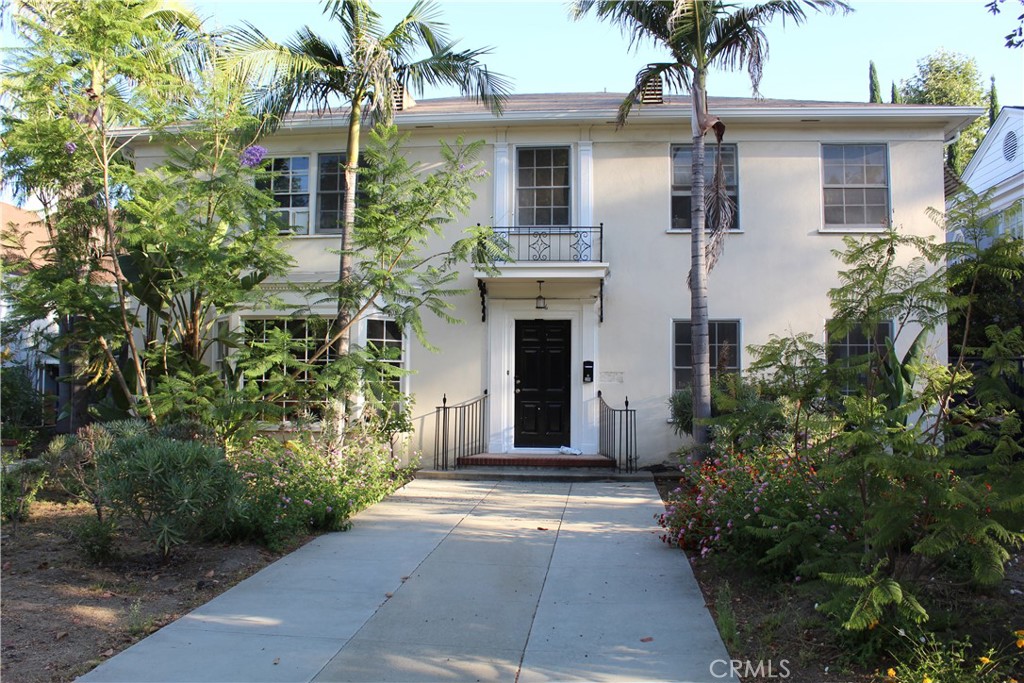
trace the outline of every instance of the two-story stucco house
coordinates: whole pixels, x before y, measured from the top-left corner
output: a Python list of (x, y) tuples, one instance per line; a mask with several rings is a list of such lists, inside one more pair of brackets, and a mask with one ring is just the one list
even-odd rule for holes
[[(370, 315), (359, 327), (355, 340), (401, 347), (401, 363), (411, 371), (402, 387), (416, 397), (415, 431), (408, 443), (429, 469), (440, 435), (434, 408), (446, 397), (449, 406), (487, 395), (470, 416), (472, 451), (509, 456), (554, 452), (564, 446), (587, 455), (611, 449), (602, 439), (634, 438), (640, 466), (664, 461), (682, 444), (668, 423), (667, 398), (690, 378), (690, 296), (686, 285), (690, 256), (690, 104), (683, 96), (635, 109), (626, 127), (616, 129), (615, 117), (621, 94), (514, 95), (500, 119), (478, 104), (456, 99), (424, 100), (397, 113), (396, 124), (411, 135), (406, 152), (413, 161), (438, 160), (438, 139), (485, 140), (483, 156), (489, 175), (464, 224), (493, 224), (510, 243), (510, 259), (495, 276), (464, 269), (459, 283), (468, 293), (454, 301), (461, 326), (428, 319), (427, 333), (438, 352), (427, 351), (390, 321)], [(984, 110), (978, 108), (712, 98), (710, 108), (728, 127), (721, 153), (738, 211), (722, 256), (710, 277), (711, 358), (722, 369), (744, 369), (749, 362), (745, 346), (766, 342), (771, 334), (810, 331), (824, 338), (829, 309), (827, 290), (837, 284), (837, 262), (831, 254), (844, 235), (869, 233), (890, 222), (913, 234), (945, 237), (925, 210), (944, 206), (943, 145)], [(289, 245), (296, 261), (292, 282), (330, 280), (336, 274), (338, 234), (345, 114), (295, 117), (263, 143), (275, 169), (288, 179), (276, 196), (295, 231)], [(602, 400), (613, 409), (622, 409), (627, 398), (635, 416), (635, 434), (603, 433)], [(257, 310), (225, 320), (227, 326), (256, 328), (292, 310)], [(162, 153), (155, 147), (135, 151), (140, 164)], [(934, 339), (931, 348), (944, 359), (945, 339)], [(281, 295), (306, 304), (282, 282)], [(708, 160), (717, 153), (709, 142)]]

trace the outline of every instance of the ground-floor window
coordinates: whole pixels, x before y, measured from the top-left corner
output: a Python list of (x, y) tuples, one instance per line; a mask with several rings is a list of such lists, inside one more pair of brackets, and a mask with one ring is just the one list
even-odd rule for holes
[(856, 387), (865, 385), (867, 378), (866, 370), (873, 354), (882, 358), (886, 353), (886, 340), (892, 338), (892, 321), (884, 321), (875, 325), (874, 330), (866, 330), (861, 326), (857, 326), (842, 334), (832, 332), (834, 321), (830, 320), (826, 322), (826, 345), (829, 362), (839, 363), (850, 369), (851, 376), (844, 379), (842, 391), (846, 394), (855, 393)]
[[(709, 345), (712, 374), (727, 372), (739, 372), (740, 320), (711, 320), (709, 324)], [(691, 385), (693, 377), (692, 344), (692, 329), (690, 320), (674, 320), (673, 325), (673, 388), (678, 391)]]
[(315, 355), (329, 339), (332, 318), (306, 318), (252, 318), (243, 320), (243, 329), (246, 343), (256, 356), (266, 358), (265, 371), (254, 377), (248, 377), (245, 381), (256, 382), (269, 393), (280, 396), (274, 402), (281, 410), (283, 419), (295, 419), (304, 413), (315, 416), (319, 414), (323, 402), (329, 397), (316, 387), (317, 371), (338, 357), (333, 346), (320, 355)]
[[(400, 371), (404, 366), (404, 341), (401, 327), (396, 321), (388, 319), (366, 319), (366, 348), (380, 361)], [(384, 378), (387, 384), (396, 392), (400, 393), (402, 389), (402, 377), (398, 375), (392, 375)]]

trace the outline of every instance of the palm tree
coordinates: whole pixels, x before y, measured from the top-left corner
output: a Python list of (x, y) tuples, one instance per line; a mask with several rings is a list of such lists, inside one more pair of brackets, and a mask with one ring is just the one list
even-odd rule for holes
[[(459, 88), (463, 95), (489, 105), (499, 115), (509, 92), (509, 82), (501, 75), (490, 72), (479, 60), (490, 48), (458, 50), (446, 34), (446, 25), (438, 22), (440, 7), (432, 0), (418, 0), (401, 21), (385, 34), (380, 17), (368, 0), (324, 0), (324, 14), (341, 26), (340, 46), (304, 27), (285, 45), (275, 43), (250, 24), (238, 31), (230, 42), (234, 55), (228, 59), (238, 68), (258, 79), (263, 73), (267, 85), (256, 108), (276, 114), (279, 118), (296, 106), (311, 104), (319, 114), (339, 104), (349, 107), (344, 175), (343, 216), (338, 284), (338, 317), (335, 325), (336, 333), (330, 343), (337, 343), (339, 354), (347, 353), (349, 345), (346, 285), (351, 278), (352, 246), (361, 127), (364, 116), (387, 122), (393, 117), (396, 102), (406, 90), (421, 96), (426, 86), (450, 85)], [(416, 51), (426, 48), (426, 57), (413, 59)]]
[[(773, 0), (750, 6), (722, 0), (575, 0), (571, 13), (578, 19), (595, 9), (598, 18), (619, 24), (630, 37), (631, 47), (648, 40), (667, 49), (672, 61), (649, 64), (637, 73), (635, 84), (619, 108), (618, 125), (624, 125), (633, 105), (647, 86), (665, 82), (671, 89), (690, 92), (692, 109), (691, 121), (692, 139), (691, 265), (690, 269), (693, 387), (694, 439), (700, 447), (707, 443), (706, 421), (711, 412), (707, 301), (707, 274), (716, 249), (709, 254), (705, 244), (705, 134), (713, 128), (720, 143), (724, 130), (723, 122), (708, 113), (706, 82), (709, 70), (714, 67), (732, 70), (746, 67), (755, 96), (769, 50), (763, 26), (777, 16), (800, 25), (806, 18), (805, 8), (821, 11), (851, 10), (842, 0)], [(712, 226), (721, 234), (728, 225), (727, 211), (717, 217)]]

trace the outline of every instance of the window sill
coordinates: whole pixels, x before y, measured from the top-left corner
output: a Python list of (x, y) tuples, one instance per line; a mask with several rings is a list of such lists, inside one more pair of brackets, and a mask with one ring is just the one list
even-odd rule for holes
[(820, 234), (865, 234), (884, 233), (887, 228), (877, 225), (865, 225), (863, 226), (847, 226), (821, 227), (816, 231)]
[(278, 235), (283, 238), (302, 239), (329, 238), (336, 238), (340, 237), (342, 233), (325, 233), (303, 234), (288, 232), (283, 232)]
[[(670, 228), (665, 230), (665, 234), (683, 234), (688, 235), (692, 233), (692, 229), (676, 229)], [(745, 234), (745, 231), (742, 229), (727, 230), (727, 234), (732, 235), (740, 235)], [(706, 234), (712, 232), (706, 229), (705, 232)]]

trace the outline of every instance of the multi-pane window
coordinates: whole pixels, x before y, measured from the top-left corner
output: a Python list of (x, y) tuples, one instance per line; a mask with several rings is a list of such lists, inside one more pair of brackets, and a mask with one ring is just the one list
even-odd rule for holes
[(283, 419), (291, 419), (304, 410), (316, 414), (320, 408), (316, 405), (328, 396), (310, 395), (309, 388), (315, 380), (316, 369), (325, 366), (336, 358), (336, 352), (332, 345), (326, 352), (314, 359), (315, 354), (329, 338), (331, 318), (271, 318), (266, 319), (246, 319), (243, 324), (246, 343), (251, 347), (256, 346), (255, 353), (272, 354), (281, 340), (281, 333), (286, 332), (289, 353), (295, 362), (279, 364), (269, 368), (259, 376), (247, 378), (266, 388), (275, 387), (283, 388), (284, 393), (275, 403), (283, 409)]
[(286, 231), (298, 234), (308, 234), (310, 221), (310, 165), (308, 156), (283, 156), (269, 158), (265, 163), (267, 170), (271, 171), (272, 177), (257, 181), (257, 187), (262, 190), (270, 190), (274, 200), (279, 208), (277, 212), (287, 227)]
[(222, 379), (226, 379), (228, 375), (229, 365), (229, 342), (230, 328), (228, 320), (221, 320), (216, 322), (216, 341), (213, 348), (214, 354), (214, 368)]
[[(692, 145), (673, 145), (671, 149), (672, 161), (672, 185), (671, 228), (675, 230), (689, 230), (691, 226), (692, 188)], [(721, 154), (723, 171), (727, 192), (736, 207), (732, 223), (727, 229), (735, 230), (739, 227), (737, 150), (735, 145), (721, 145)], [(718, 146), (708, 145), (705, 149), (705, 188), (709, 187), (712, 181), (719, 152)]]
[(833, 334), (827, 331), (832, 324), (831, 320), (826, 325), (826, 344), (829, 361), (839, 363), (852, 370), (842, 389), (843, 393), (850, 394), (856, 392), (856, 387), (865, 385), (867, 381), (866, 369), (871, 355), (882, 356), (886, 353), (886, 340), (892, 338), (892, 323), (888, 321), (878, 323), (870, 337), (860, 325), (841, 335)]
[[(731, 372), (740, 372), (739, 359), (740, 325), (739, 321), (709, 321), (709, 354), (712, 373)], [(675, 390), (684, 389), (692, 384), (693, 366), (692, 355), (693, 343), (691, 322), (687, 320), (678, 320), (673, 322), (673, 385)]]
[(517, 149), (516, 218), (517, 226), (569, 226), (571, 220), (570, 151), (570, 147), (522, 147)]
[(345, 160), (345, 155), (337, 153), (324, 154), (318, 154), (317, 199), (317, 210), (316, 233), (339, 233), (344, 226)]
[(823, 168), (824, 223), (826, 227), (884, 227), (889, 221), (889, 201), (887, 152), (885, 144), (826, 144), (822, 146)]
[[(376, 357), (398, 369), (403, 368), (404, 353), (402, 329), (396, 321), (384, 319), (367, 319), (366, 324), (366, 339), (367, 347)], [(389, 382), (396, 391), (401, 391), (401, 376), (389, 377)]]
[[(863, 358), (870, 353), (883, 353), (885, 349), (885, 340), (891, 338), (892, 332), (892, 324), (888, 320), (877, 325), (873, 335), (870, 339), (861, 327), (855, 327), (844, 335), (840, 336), (831, 334), (827, 334), (827, 345), (830, 360), (835, 360)], [(830, 320), (827, 327), (832, 324)]]
[(1020, 238), (1024, 238), (1024, 200), (1019, 200), (1014, 204), (1001, 211), (999, 215), (999, 226), (998, 230), (999, 234), (1005, 234)]

